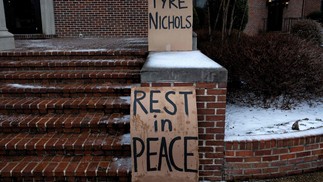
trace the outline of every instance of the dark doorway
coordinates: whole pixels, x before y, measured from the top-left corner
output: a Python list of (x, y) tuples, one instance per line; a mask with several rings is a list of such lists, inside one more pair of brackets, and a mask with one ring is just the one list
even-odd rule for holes
[(35, 34), (42, 33), (41, 15), (40, 8), (40, 0), (4, 0), (5, 13), (6, 17), (6, 21), (7, 27), (9, 31), (10, 32), (14, 34)]
[(267, 27), (267, 31), (282, 31), (283, 16), (283, 12), (285, 5), (286, 1), (280, 0), (273, 0), (269, 2), (268, 3), (268, 12)]

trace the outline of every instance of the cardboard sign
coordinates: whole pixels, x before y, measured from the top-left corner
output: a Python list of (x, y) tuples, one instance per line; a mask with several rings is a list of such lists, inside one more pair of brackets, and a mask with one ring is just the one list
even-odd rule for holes
[(153, 87), (134, 87), (131, 91), (131, 141), (132, 163), (132, 181), (141, 182), (159, 182), (168, 182), (177, 181), (194, 182), (198, 181), (198, 169), (199, 165), (198, 144), (198, 129), (195, 88), (191, 87)]
[(192, 51), (192, 39), (193, 17), (193, 9), (192, 0), (149, 0), (148, 27), (148, 35), (149, 51)]

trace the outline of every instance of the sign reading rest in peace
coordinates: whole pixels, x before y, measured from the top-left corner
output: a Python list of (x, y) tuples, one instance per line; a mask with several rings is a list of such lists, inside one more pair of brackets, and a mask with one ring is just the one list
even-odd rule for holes
[(192, 50), (192, 36), (193, 18), (192, 14), (193, 10), (192, 0), (149, 0), (148, 29), (148, 33), (149, 51), (188, 51)]
[(198, 169), (199, 165), (198, 146), (198, 129), (195, 88), (191, 87), (133, 87), (131, 93), (131, 134), (132, 168), (132, 181), (159, 182), (168, 182), (177, 181), (194, 182), (198, 181)]

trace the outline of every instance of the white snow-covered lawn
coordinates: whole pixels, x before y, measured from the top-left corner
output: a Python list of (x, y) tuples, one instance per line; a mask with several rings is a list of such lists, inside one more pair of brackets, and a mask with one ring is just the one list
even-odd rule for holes
[[(291, 110), (270, 109), (266, 109), (258, 107), (252, 107), (230, 104), (227, 105), (226, 117), (225, 140), (227, 141), (240, 140), (262, 140), (278, 138), (285, 138), (305, 136), (323, 134), (323, 102), (317, 102), (314, 104), (303, 103)], [(299, 130), (292, 130), (292, 125), (297, 121), (299, 121)]]

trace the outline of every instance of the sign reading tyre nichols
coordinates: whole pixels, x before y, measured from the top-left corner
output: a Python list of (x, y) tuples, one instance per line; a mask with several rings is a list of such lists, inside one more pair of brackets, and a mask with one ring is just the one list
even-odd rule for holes
[(149, 0), (148, 27), (148, 33), (149, 51), (192, 51), (192, 43), (193, 11), (193, 7), (192, 0)]
[(181, 181), (190, 182), (194, 182), (198, 181), (199, 156), (198, 155), (198, 129), (195, 87), (133, 87), (131, 91), (131, 141), (132, 163), (132, 181), (141, 182), (176, 182)]

